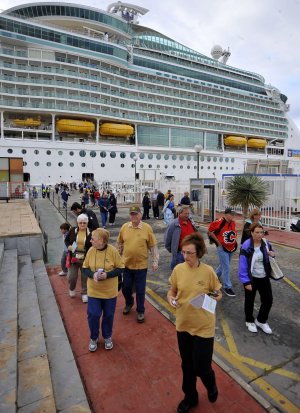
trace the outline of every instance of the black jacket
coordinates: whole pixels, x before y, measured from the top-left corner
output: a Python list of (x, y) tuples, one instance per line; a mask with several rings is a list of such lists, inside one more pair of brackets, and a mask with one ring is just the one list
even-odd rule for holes
[(99, 228), (99, 223), (96, 215), (92, 210), (88, 209), (82, 208), (81, 213), (87, 215), (89, 220), (88, 223), (88, 228), (92, 231), (95, 229)]

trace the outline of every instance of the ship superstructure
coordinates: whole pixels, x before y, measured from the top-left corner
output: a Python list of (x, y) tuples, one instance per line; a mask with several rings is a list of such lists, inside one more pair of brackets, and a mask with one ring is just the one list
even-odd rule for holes
[(275, 173), (300, 173), (296, 144), (288, 145), (291, 132), (286, 114), (288, 108), (287, 97), (265, 82), (260, 75), (233, 67), (201, 54), (152, 29), (139, 25), (138, 20), (149, 10), (127, 3), (111, 3), (106, 11), (70, 3), (43, 3), (26, 4), (11, 8), (0, 14), (0, 66), (1, 156), (24, 157), (24, 169), (30, 176), (30, 181), (35, 183), (80, 180), (89, 176), (98, 181), (133, 180), (134, 168), (146, 179), (156, 179), (170, 173), (177, 179), (186, 180), (194, 176), (198, 157), (193, 147), (201, 145), (200, 170), (202, 176), (219, 178), (224, 173), (254, 172)]

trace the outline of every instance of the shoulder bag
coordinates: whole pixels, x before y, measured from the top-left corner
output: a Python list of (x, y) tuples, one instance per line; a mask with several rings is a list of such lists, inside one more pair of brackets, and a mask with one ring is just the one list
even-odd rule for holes
[[(269, 260), (271, 268), (271, 273), (270, 277), (276, 281), (282, 279), (284, 276), (277, 262), (274, 257), (269, 256)], [(263, 240), (266, 246), (266, 250), (269, 251), (268, 245), (266, 240), (264, 238)]]

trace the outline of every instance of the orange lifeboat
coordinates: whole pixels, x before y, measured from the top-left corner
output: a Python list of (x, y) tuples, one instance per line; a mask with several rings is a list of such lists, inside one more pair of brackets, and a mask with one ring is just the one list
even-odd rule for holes
[(95, 125), (93, 122), (84, 120), (66, 119), (61, 119), (56, 122), (56, 128), (59, 133), (67, 133), (90, 134), (94, 132), (95, 130)]
[(224, 145), (227, 146), (246, 146), (247, 142), (247, 140), (245, 137), (237, 136), (228, 136), (224, 138)]
[(129, 137), (133, 135), (134, 133), (134, 127), (130, 125), (126, 124), (108, 123), (102, 123), (100, 127), (100, 135), (105, 136), (125, 137)]
[(254, 138), (249, 138), (247, 142), (247, 147), (250, 148), (255, 148), (262, 149), (266, 147), (267, 143), (268, 142), (264, 139)]
[(29, 118), (25, 119), (14, 119), (13, 122), (16, 126), (23, 127), (39, 127), (41, 124), (42, 123), (40, 119), (36, 118)]

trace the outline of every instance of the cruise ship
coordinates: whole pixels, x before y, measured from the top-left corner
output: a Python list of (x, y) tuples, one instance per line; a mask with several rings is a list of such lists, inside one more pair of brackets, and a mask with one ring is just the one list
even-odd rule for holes
[[(120, 181), (129, 182), (134, 180), (155, 181), (170, 177), (178, 181), (186, 181), (196, 177), (221, 179), (224, 174), (242, 173), (283, 174), (300, 174), (300, 134), (296, 126), (288, 117), (287, 97), (276, 88), (267, 84), (261, 75), (228, 65), (229, 51), (216, 46), (212, 48), (212, 57), (206, 56), (140, 23), (148, 9), (119, 1), (108, 6), (106, 11), (72, 3), (51, 2), (29, 3), (13, 7), (0, 13), (0, 101), (1, 157), (22, 159), (25, 180), (33, 184), (80, 181), (90, 179), (97, 181)], [(0, 180), (4, 173), (0, 166)]]

